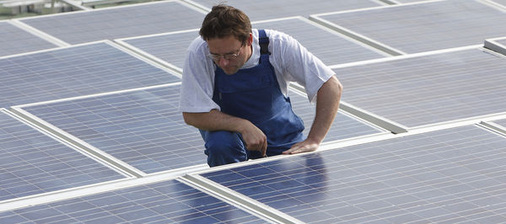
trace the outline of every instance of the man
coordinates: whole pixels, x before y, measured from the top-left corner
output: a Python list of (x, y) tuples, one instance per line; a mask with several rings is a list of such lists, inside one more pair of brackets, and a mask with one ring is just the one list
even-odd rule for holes
[[(338, 109), (342, 88), (333, 71), (291, 37), (283, 33), (271, 30), (252, 30), (249, 18), (241, 10), (222, 4), (213, 7), (211, 12), (205, 17), (200, 32), (200, 37), (196, 38), (188, 48), (183, 71), (180, 101), (180, 108), (186, 123), (199, 129), (204, 140), (209, 166), (215, 166), (268, 156), (284, 154), (292, 154), (315, 151), (323, 140), (333, 122)], [(304, 127), (301, 119), (293, 113), (287, 93), (288, 84), (293, 81), (304, 86), (310, 102), (316, 101), (316, 113), (313, 124), (306, 140), (302, 134)]]

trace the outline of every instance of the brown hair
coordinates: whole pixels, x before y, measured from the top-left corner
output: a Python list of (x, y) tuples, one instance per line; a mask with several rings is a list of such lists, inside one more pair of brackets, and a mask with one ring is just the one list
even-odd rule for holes
[(251, 32), (251, 23), (249, 17), (245, 13), (240, 10), (228, 5), (220, 4), (213, 7), (210, 13), (207, 14), (203, 22), (199, 33), (204, 40), (209, 40), (215, 38), (222, 38), (230, 36), (233, 36), (238, 39), (241, 43), (245, 44)]

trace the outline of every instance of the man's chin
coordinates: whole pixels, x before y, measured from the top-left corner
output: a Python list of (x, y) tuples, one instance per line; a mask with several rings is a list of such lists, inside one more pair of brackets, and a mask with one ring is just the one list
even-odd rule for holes
[(233, 70), (229, 69), (231, 70), (223, 70), (225, 74), (229, 75), (233, 75), (237, 73), (238, 70)]

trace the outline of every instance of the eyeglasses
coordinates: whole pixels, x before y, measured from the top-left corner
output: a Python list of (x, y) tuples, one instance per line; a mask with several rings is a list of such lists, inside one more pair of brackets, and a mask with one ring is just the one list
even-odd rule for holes
[(229, 53), (222, 55), (217, 54), (213, 54), (211, 53), (207, 55), (208, 57), (214, 61), (219, 61), (221, 58), (222, 57), (227, 60), (231, 60), (236, 59), (239, 55), (240, 57), (241, 50), (240, 52), (241, 48), (245, 45), (242, 45), (239, 49), (234, 52), (236, 53)]

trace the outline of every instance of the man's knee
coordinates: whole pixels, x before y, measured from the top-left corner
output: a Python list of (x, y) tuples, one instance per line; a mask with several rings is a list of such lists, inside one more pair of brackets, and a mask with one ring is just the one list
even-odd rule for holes
[(238, 135), (238, 134), (232, 132), (224, 131), (217, 131), (213, 132), (209, 132), (207, 138), (206, 140), (205, 138), (206, 145), (206, 149), (207, 149), (213, 152), (219, 153), (222, 151), (226, 151), (229, 149), (235, 149), (242, 146), (243, 145)]
[(208, 157), (208, 164), (211, 166), (215, 166), (244, 161), (247, 160), (247, 153), (243, 142), (239, 134), (237, 133), (226, 131), (221, 131), (207, 132), (201, 131), (203, 139), (204, 137), (206, 151), (205, 152)]

